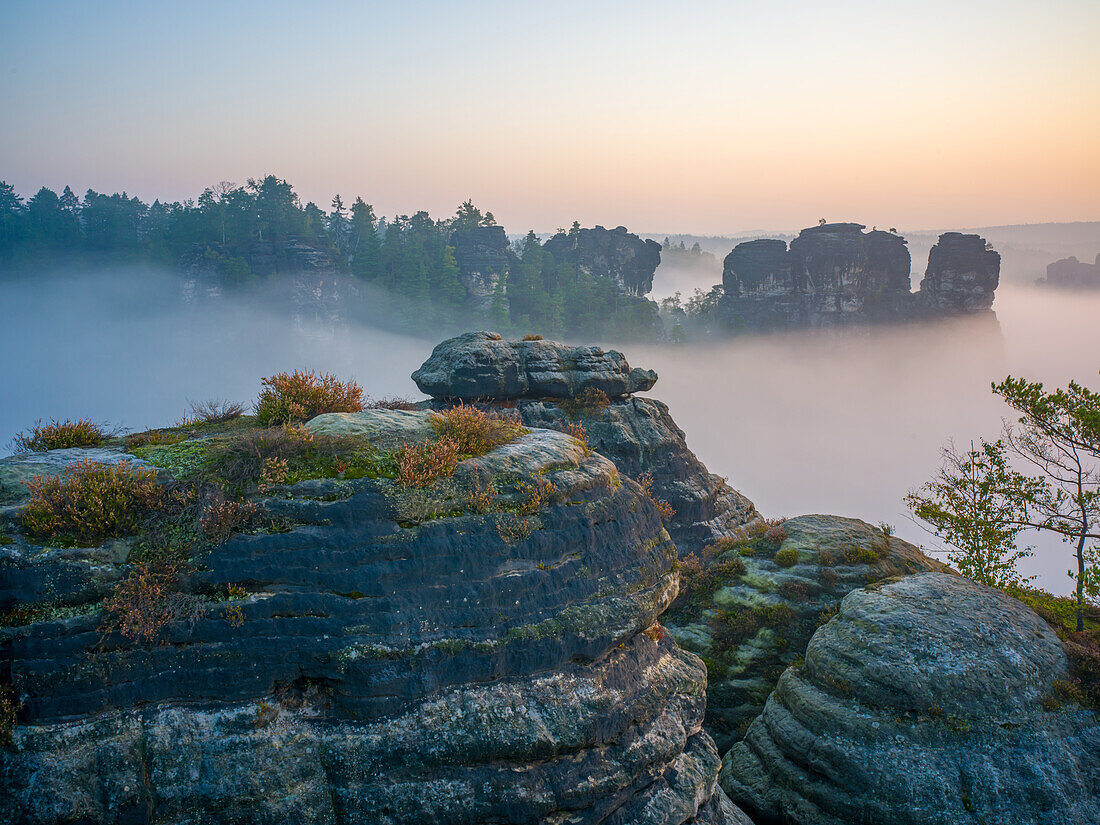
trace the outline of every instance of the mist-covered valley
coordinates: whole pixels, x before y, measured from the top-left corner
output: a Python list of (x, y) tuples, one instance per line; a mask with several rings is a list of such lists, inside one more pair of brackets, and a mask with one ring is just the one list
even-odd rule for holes
[[(762, 512), (773, 517), (815, 512), (837, 513), (893, 524), (902, 537), (934, 549), (933, 540), (908, 518), (901, 497), (934, 473), (943, 444), (996, 436), (1007, 409), (990, 391), (990, 382), (1012, 374), (1060, 386), (1072, 379), (1097, 387), (1100, 296), (1003, 285), (996, 294), (996, 319), (986, 316), (839, 331), (781, 332), (682, 346), (598, 343), (623, 349), (634, 364), (656, 369), (661, 380), (649, 394), (666, 402), (700, 459), (755, 501)], [(196, 296), (183, 289), (177, 275), (148, 269), (72, 272), (0, 284), (0, 305), (9, 308), (0, 341), (9, 356), (0, 365), (0, 442), (9, 453), (11, 437), (40, 419), (89, 417), (128, 430), (167, 425), (183, 417), (189, 402), (217, 398), (250, 402), (259, 390), (260, 378), (286, 369), (311, 368), (357, 378), (367, 395), (420, 397), (409, 375), (430, 353), (437, 340), (397, 335), (335, 308), (282, 298)], [(1069, 548), (1054, 540), (1020, 566), (1042, 586), (1056, 592), (1068, 592)]]

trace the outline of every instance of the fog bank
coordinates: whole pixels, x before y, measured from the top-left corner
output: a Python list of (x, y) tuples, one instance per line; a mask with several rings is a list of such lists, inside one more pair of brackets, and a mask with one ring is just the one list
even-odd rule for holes
[[(1100, 387), (1100, 296), (1001, 286), (995, 305), (999, 320), (975, 318), (858, 331), (747, 336), (709, 345), (646, 347), (634, 344), (621, 347), (634, 365), (657, 369), (661, 379), (650, 394), (668, 403), (690, 446), (712, 471), (726, 476), (770, 517), (823, 511), (894, 524), (901, 536), (929, 547), (935, 543), (904, 515), (903, 495), (934, 474), (943, 443), (997, 436), (1006, 407), (989, 391), (990, 383), (1010, 373), (1060, 386), (1072, 379)], [(6, 454), (11, 436), (42, 418), (89, 417), (133, 430), (172, 424), (185, 413), (189, 400), (224, 398), (248, 403), (258, 394), (260, 377), (293, 368), (312, 368), (358, 379), (368, 395), (421, 397), (409, 377), (438, 340), (404, 337), (345, 319), (349, 312), (314, 311), (306, 304), (234, 296), (183, 300), (178, 278), (145, 270), (0, 283), (0, 306), (6, 308), (0, 338), (0, 454)], [(1069, 548), (1054, 540), (1024, 566), (1048, 590), (1068, 591)]]

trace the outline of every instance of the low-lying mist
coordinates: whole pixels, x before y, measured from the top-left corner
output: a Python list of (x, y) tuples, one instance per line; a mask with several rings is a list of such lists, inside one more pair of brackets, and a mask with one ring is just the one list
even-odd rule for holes
[[(964, 446), (972, 439), (996, 437), (1007, 408), (990, 392), (990, 383), (1010, 373), (1060, 386), (1073, 378), (1093, 387), (1100, 385), (1100, 296), (1002, 286), (994, 306), (999, 320), (976, 318), (850, 332), (770, 334), (689, 347), (622, 345), (632, 364), (656, 369), (662, 378), (650, 394), (668, 403), (690, 446), (712, 471), (725, 476), (771, 517), (825, 511), (893, 524), (902, 537), (935, 549), (935, 542), (906, 517), (902, 497), (937, 470), (941, 445), (951, 439)], [(143, 270), (108, 274), (70, 273), (28, 281), (0, 283), (0, 304), (5, 310), (0, 339), (0, 454), (7, 454), (11, 436), (42, 418), (88, 417), (130, 429), (169, 425), (184, 415), (189, 401), (219, 398), (248, 402), (258, 393), (260, 377), (287, 369), (312, 368), (358, 379), (368, 395), (421, 397), (409, 377), (438, 340), (395, 335), (370, 326), (288, 306), (286, 301), (228, 297), (182, 300), (178, 277)], [(1070, 549), (1054, 539), (1023, 565), (1047, 590), (1069, 591)]]
[[(991, 393), (990, 383), (1011, 374), (1063, 387), (1072, 378), (1093, 388), (1100, 388), (1100, 295), (1001, 286), (994, 307), (998, 318), (973, 318), (846, 332), (802, 332), (740, 337), (711, 346), (630, 348), (631, 362), (655, 369), (661, 377), (652, 394), (668, 403), (689, 444), (712, 471), (725, 476), (771, 517), (818, 512), (841, 514), (894, 525), (900, 536), (935, 551), (940, 545), (907, 517), (902, 497), (937, 471), (941, 446), (952, 439), (960, 447), (980, 438), (996, 438), (1010, 409)], [(1020, 567), (1047, 590), (1069, 592), (1070, 546), (1030, 534), (1025, 538), (1040, 549)]]

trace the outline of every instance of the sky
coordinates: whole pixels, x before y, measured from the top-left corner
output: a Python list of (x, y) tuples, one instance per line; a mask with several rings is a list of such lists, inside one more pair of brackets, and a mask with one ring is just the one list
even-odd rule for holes
[(0, 0), (0, 177), (26, 196), (45, 184), (174, 200), (197, 196), (206, 185), (275, 173), (325, 209), (337, 191), (346, 201), (360, 195), (386, 216), (424, 209), (444, 217), (466, 198), (493, 212), (510, 231), (548, 231), (571, 223), (625, 225), (636, 231), (725, 234), (762, 229), (790, 231), (824, 218), (914, 229), (1100, 219), (1100, 4), (1094, 0), (867, 2), (490, 2), (72, 2)]

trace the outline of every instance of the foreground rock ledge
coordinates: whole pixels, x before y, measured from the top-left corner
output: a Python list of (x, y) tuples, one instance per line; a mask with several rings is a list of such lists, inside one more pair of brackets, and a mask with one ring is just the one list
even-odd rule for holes
[[(6, 543), (0, 602), (23, 609), (62, 603), (64, 611), (12, 611), (23, 618), (0, 631), (0, 661), (22, 704), (10, 745), (0, 749), (0, 823), (355, 823), (385, 825), (420, 823), (745, 823), (718, 787), (719, 754), (703, 727), (706, 669), (653, 623), (677, 595), (676, 551), (650, 499), (606, 459), (559, 432), (532, 429), (507, 445), (459, 464), (455, 483), (471, 476), (550, 481), (557, 493), (534, 514), (531, 534), (505, 541), (490, 515), (453, 515), (401, 526), (391, 479), (315, 480), (278, 489), (263, 504), (293, 523), (287, 531), (238, 535), (210, 549), (186, 586), (201, 594), (241, 585), (249, 594), (236, 602), (244, 622), (227, 622), (220, 603), (166, 629), (164, 643), (141, 647), (115, 633), (100, 640), (96, 602), (124, 568), (125, 555), (40, 548), (18, 534)], [(322, 417), (310, 428), (398, 445), (426, 434), (427, 412), (382, 411)]]
[(786, 669), (762, 714), (725, 757), (721, 784), (760, 823), (921, 825), (983, 822), (1050, 825), (1100, 821), (1100, 724), (1092, 712), (1051, 702), (1054, 680), (1067, 677), (1067, 659), (1057, 635), (1025, 605), (998, 591), (949, 574), (927, 573), (851, 593), (843, 601), (838, 616), (816, 632), (806, 650), (805, 664)]

